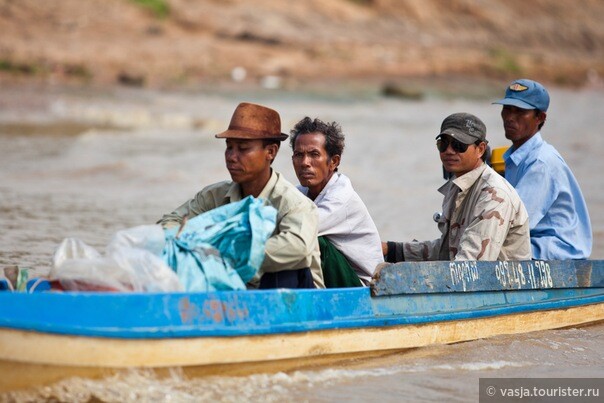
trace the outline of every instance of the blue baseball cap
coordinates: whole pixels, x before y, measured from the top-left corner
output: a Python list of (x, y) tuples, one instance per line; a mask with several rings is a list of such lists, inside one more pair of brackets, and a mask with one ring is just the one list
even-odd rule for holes
[(537, 109), (541, 111), (546, 112), (549, 106), (550, 99), (547, 90), (539, 83), (535, 81), (527, 79), (519, 79), (511, 83), (506, 90), (505, 98), (492, 103), (494, 104), (509, 105), (524, 109)]

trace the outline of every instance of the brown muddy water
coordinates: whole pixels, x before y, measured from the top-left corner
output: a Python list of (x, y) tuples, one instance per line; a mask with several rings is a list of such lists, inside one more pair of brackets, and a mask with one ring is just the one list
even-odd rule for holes
[[(18, 265), (45, 272), (58, 245), (65, 237), (76, 237), (102, 251), (112, 234), (123, 228), (152, 223), (207, 184), (229, 178), (223, 162), (224, 142), (212, 136), (225, 129), (236, 105), (241, 101), (257, 102), (277, 109), (281, 114), (285, 133), (304, 115), (341, 123), (347, 138), (341, 166), (365, 202), (384, 240), (429, 239), (438, 235), (431, 215), (440, 209), (441, 198), (436, 190), (443, 182), (434, 140), (443, 118), (453, 112), (471, 112), (486, 122), (491, 146), (507, 146), (499, 116), (500, 107), (489, 103), (496, 98), (460, 99), (430, 97), (421, 101), (407, 101), (368, 95), (358, 97), (302, 95), (277, 92), (239, 93), (174, 93), (119, 89), (107, 91), (2, 89), (0, 97), (0, 267)], [(477, 401), (479, 377), (602, 377), (604, 373), (604, 324), (589, 327), (541, 332), (418, 349), (343, 364), (325, 365), (316, 368), (238, 376), (214, 376), (194, 377), (175, 367), (165, 377), (146, 370), (124, 371), (104, 379), (70, 379), (45, 387), (0, 396), (3, 401), (61, 400), (66, 401), (313, 401)], [(604, 259), (604, 136), (600, 135), (604, 122), (604, 92), (600, 90), (552, 90), (552, 103), (542, 135), (559, 150), (574, 171), (586, 197), (594, 232), (593, 259)], [(294, 183), (290, 144), (284, 143), (273, 166)]]

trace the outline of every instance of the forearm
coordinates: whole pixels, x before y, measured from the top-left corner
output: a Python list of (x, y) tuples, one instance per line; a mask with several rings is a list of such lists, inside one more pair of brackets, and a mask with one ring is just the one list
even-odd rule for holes
[(384, 256), (384, 261), (392, 263), (400, 262), (405, 260), (404, 253), (404, 243), (400, 242), (388, 241), (383, 243), (382, 249)]
[(303, 239), (296, 235), (291, 233), (281, 234), (269, 238), (265, 246), (265, 257), (261, 267), (261, 272), (277, 272), (287, 270), (294, 270), (302, 268), (311, 267), (312, 257), (314, 250), (317, 246), (317, 238), (311, 239)]
[(317, 218), (316, 211), (313, 209), (308, 211), (304, 210), (290, 212), (283, 217), (277, 225), (277, 232), (267, 240), (265, 247), (265, 258), (261, 267), (264, 272), (276, 272), (284, 270), (291, 270), (303, 268), (311, 266), (313, 253), (318, 252), (318, 247)]
[(178, 209), (170, 213), (164, 215), (157, 223), (158, 224), (162, 225), (163, 228), (170, 228), (175, 227), (181, 225), (186, 214), (180, 213)]
[(437, 260), (441, 242), (441, 238), (436, 240), (428, 241), (394, 242), (390, 241), (386, 243), (387, 247), (386, 248), (385, 261), (393, 263), (404, 261), (422, 261)]
[(177, 208), (172, 212), (164, 215), (157, 223), (161, 225), (165, 228), (169, 228), (181, 225), (185, 217), (191, 218), (196, 216), (208, 210), (203, 205), (202, 201), (198, 195), (192, 199), (186, 202)]

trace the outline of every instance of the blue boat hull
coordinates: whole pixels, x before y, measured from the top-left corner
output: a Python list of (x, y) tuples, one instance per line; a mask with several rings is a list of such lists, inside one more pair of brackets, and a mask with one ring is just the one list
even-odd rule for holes
[(369, 328), (482, 318), (516, 313), (568, 308), (585, 305), (604, 303), (604, 289), (598, 288), (476, 292), (468, 293), (442, 293), (371, 297), (369, 288), (321, 290), (278, 290), (239, 292), (233, 291), (185, 294), (39, 293), (0, 293), (0, 328), (7, 328), (68, 335), (133, 339), (151, 339), (264, 335), (338, 329)]
[(604, 288), (602, 284), (602, 262), (452, 262), (406, 263), (383, 267), (375, 277), (371, 288), (304, 290), (231, 291), (200, 293), (126, 294), (82, 292), (40, 292), (26, 293), (0, 292), (0, 360), (88, 367), (155, 367), (201, 365), (280, 360), (292, 358), (409, 348), (439, 343), (450, 343), (498, 335), (572, 326), (604, 320)]

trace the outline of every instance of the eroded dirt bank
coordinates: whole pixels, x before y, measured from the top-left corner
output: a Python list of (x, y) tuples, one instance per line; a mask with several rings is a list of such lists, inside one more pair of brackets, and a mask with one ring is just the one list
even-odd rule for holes
[(466, 0), (309, 0), (286, 2), (267, 0), (246, 1), (242, 0), (155, 0), (166, 8), (150, 9), (133, 0), (56, 0), (43, 2), (35, 0), (0, 0), (0, 77), (3, 82), (40, 81), (49, 83), (120, 84), (153, 87), (184, 87), (206, 82), (232, 81), (232, 74), (244, 82), (262, 82), (266, 85), (280, 85), (285, 82), (302, 84), (311, 80), (423, 77), (443, 77), (457, 75), (505, 80), (520, 76), (530, 76), (551, 84), (580, 86), (597, 84), (604, 72), (604, 3), (598, 0), (561, 1), (557, 0), (491, 0), (478, 2)]

